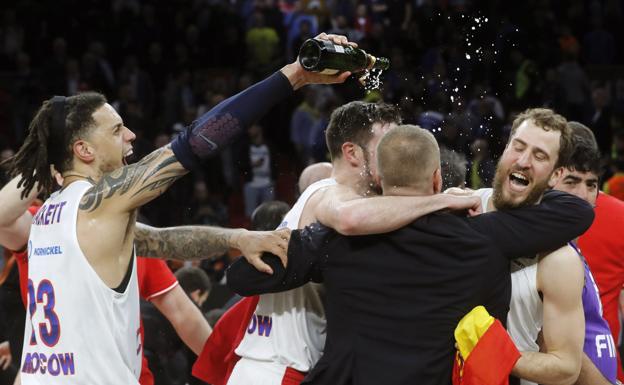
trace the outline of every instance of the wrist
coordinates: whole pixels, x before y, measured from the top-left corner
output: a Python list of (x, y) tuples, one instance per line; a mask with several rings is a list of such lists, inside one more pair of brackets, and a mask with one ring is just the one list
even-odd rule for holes
[(307, 84), (305, 76), (305, 71), (298, 62), (294, 62), (285, 66), (280, 70), (284, 76), (288, 79), (293, 89), (296, 90)]
[(241, 249), (242, 240), (244, 236), (244, 234), (248, 232), (248, 230), (244, 229), (240, 228), (242, 229), (236, 229), (232, 230), (232, 233), (229, 238), (229, 247), (237, 249)]

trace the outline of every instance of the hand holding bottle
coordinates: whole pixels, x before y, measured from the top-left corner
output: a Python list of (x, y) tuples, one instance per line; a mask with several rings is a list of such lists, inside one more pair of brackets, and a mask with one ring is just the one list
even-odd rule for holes
[[(331, 75), (314, 72), (306, 71), (299, 62), (299, 58), (294, 62), (285, 66), (281, 69), (282, 73), (286, 76), (295, 90), (307, 84), (326, 84), (343, 83), (352, 73), (348, 71)], [(357, 44), (349, 41), (345, 36), (331, 34), (321, 33), (314, 38), (317, 39), (330, 41), (337, 45), (344, 46), (350, 46), (356, 48)]]

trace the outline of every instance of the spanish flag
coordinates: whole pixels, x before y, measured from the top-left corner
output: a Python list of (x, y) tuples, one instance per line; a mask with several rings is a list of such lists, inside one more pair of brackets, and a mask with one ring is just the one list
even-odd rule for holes
[(508, 385), (508, 378), (514, 365), (520, 357), (520, 353), (507, 333), (500, 321), (492, 317), (483, 306), (478, 306), (461, 319), (454, 332), (457, 349), (453, 370), (453, 385)]

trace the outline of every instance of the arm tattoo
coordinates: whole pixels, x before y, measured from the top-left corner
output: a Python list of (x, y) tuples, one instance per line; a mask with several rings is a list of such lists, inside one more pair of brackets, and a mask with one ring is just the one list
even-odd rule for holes
[(164, 147), (153, 152), (134, 164), (125, 166), (105, 175), (88, 190), (83, 197), (80, 204), (80, 210), (93, 211), (99, 207), (104, 200), (116, 195), (123, 195), (127, 193), (132, 189), (136, 190), (131, 197), (134, 197), (139, 194), (152, 191), (164, 192), (173, 182), (187, 172), (183, 170), (174, 170), (162, 171), (167, 167), (177, 162), (177, 160), (173, 154), (160, 160), (165, 150)]
[(236, 233), (236, 230), (204, 226), (184, 226), (160, 229), (137, 223), (135, 230), (135, 240), (136, 254), (141, 256), (158, 258), (162, 259), (193, 260), (212, 258), (223, 255), (230, 248), (232, 236)]

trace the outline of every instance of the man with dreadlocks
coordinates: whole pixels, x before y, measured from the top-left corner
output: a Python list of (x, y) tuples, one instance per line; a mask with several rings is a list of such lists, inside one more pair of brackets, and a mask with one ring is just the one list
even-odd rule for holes
[[(305, 84), (343, 82), (350, 73), (331, 76), (307, 72), (295, 61), (263, 81), (224, 101), (193, 123), (170, 144), (158, 149), (135, 164), (125, 165), (124, 157), (132, 153), (132, 142), (136, 136), (123, 124), (122, 119), (101, 94), (90, 93), (67, 97), (56, 96), (44, 102), (30, 124), (28, 137), (12, 162), (12, 174), (22, 176), (20, 184), (26, 196), (37, 184), (49, 194), (53, 187), (50, 165), (54, 165), (64, 178), (62, 189), (51, 195), (33, 218), (28, 245), (28, 307), (21, 372), (23, 384), (53, 384), (71, 382), (77, 384), (138, 384), (142, 348), (139, 335), (139, 307), (135, 255), (133, 250), (136, 209), (161, 194), (175, 181), (197, 165), (198, 161), (213, 155), (275, 104)], [(318, 38), (329, 39), (338, 44), (350, 44), (345, 37), (321, 34)]]

